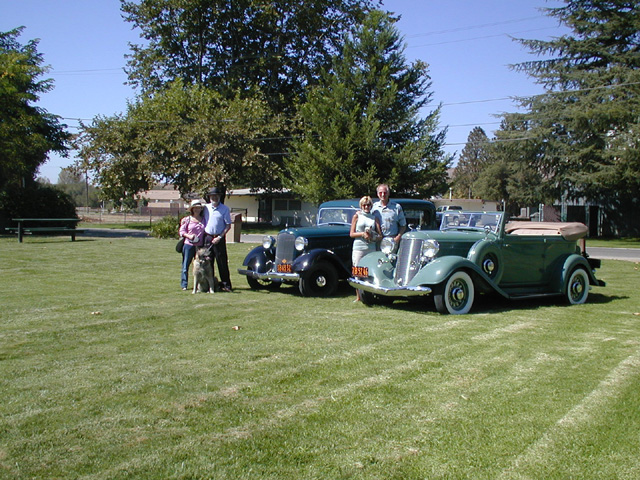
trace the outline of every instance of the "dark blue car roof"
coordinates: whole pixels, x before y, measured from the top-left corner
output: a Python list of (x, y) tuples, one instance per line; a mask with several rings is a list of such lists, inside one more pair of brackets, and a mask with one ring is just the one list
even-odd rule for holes
[[(345, 199), (328, 201), (321, 204), (319, 208), (339, 208), (350, 207), (359, 208), (359, 199), (355, 198), (353, 199)], [(435, 209), (435, 207), (433, 203), (429, 201), (416, 199), (412, 199), (392, 198), (391, 200), (400, 204), (403, 208), (431, 206)], [(376, 201), (374, 198), (374, 203)]]

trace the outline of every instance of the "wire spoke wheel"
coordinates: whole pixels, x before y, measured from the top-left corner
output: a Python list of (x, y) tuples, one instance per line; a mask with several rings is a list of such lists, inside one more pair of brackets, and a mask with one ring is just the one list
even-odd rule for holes
[(274, 282), (270, 280), (266, 279), (258, 279), (248, 276), (247, 277), (247, 282), (251, 289), (258, 290), (264, 289), (269, 290), (276, 290), (281, 286), (281, 282)]
[(565, 293), (565, 297), (568, 303), (573, 305), (585, 303), (587, 299), (589, 290), (589, 280), (587, 272), (583, 268), (579, 267), (573, 271), (567, 283)]

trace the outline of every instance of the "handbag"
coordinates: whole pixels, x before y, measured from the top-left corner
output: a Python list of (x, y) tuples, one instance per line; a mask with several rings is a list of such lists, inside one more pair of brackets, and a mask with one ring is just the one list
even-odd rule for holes
[[(177, 243), (175, 249), (177, 253), (182, 253), (183, 251), (184, 244), (185, 240), (185, 237), (181, 237), (179, 241)], [(188, 224), (189, 220), (189, 217), (184, 217), (181, 222), (181, 224)]]
[(184, 243), (185, 241), (185, 237), (181, 237), (181, 238), (177, 243), (175, 248), (176, 250), (176, 252), (181, 253), (183, 252)]

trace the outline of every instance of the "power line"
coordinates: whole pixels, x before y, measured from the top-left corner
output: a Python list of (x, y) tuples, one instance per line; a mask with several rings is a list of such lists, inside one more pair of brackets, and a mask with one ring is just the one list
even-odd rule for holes
[(555, 29), (558, 27), (540, 27), (542, 28), (533, 29), (522, 31), (507, 33), (502, 33), (468, 38), (445, 41), (431, 43), (418, 45), (410, 45), (406, 48), (415, 48), (448, 44), (455, 43), (459, 43), (490, 38), (493, 38), (505, 36), (510, 37), (519, 34), (526, 33), (543, 30)]
[(499, 22), (495, 22), (484, 24), (480, 24), (443, 30), (430, 32), (421, 33), (409, 35), (405, 38), (411, 38), (427, 36), (444, 34), (483, 28), (515, 23), (524, 21), (533, 20), (546, 17), (547, 16), (543, 16), (537, 15), (538, 16), (528, 17), (517, 19), (507, 20)]

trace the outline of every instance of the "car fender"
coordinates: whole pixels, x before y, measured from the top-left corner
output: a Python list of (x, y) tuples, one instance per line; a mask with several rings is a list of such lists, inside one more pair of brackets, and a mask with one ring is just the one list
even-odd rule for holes
[(504, 271), (504, 265), (502, 252), (494, 239), (486, 238), (475, 243), (469, 251), (467, 259), (479, 267), (495, 284), (499, 284)]
[(378, 285), (384, 285), (391, 286), (393, 279), (394, 265), (390, 262), (388, 257), (383, 253), (379, 251), (376, 251), (363, 256), (358, 265), (360, 267), (364, 267), (368, 268), (369, 280)]
[(332, 251), (324, 249), (313, 249), (299, 256), (292, 262), (292, 272), (301, 273), (320, 263), (327, 262), (333, 265), (336, 269), (340, 278), (347, 278), (351, 275), (350, 262), (349, 265), (345, 265), (343, 261)]
[(494, 291), (507, 298), (508, 294), (501, 289), (478, 265), (466, 258), (458, 256), (451, 255), (438, 258), (424, 266), (414, 277), (409, 284), (415, 286), (432, 286), (436, 292), (439, 286), (443, 286), (451, 274), (459, 270), (463, 270), (470, 274), (476, 286), (480, 291), (487, 292)]
[(255, 271), (260, 272), (265, 272), (269, 270), (270, 266), (273, 262), (274, 256), (272, 249), (266, 249), (261, 246), (257, 246), (248, 253), (245, 258), (242, 265), (246, 266)]
[(564, 260), (560, 274), (555, 276), (553, 287), (556, 292), (563, 292), (565, 287), (572, 272), (579, 266), (584, 268), (589, 277), (589, 283), (596, 286), (600, 285), (599, 281), (595, 278), (588, 260), (584, 256), (577, 254), (571, 254)]

